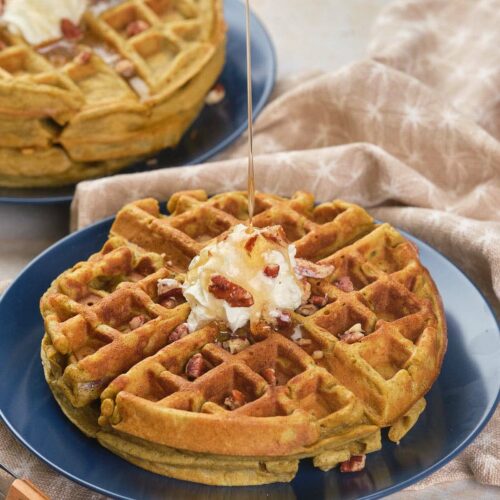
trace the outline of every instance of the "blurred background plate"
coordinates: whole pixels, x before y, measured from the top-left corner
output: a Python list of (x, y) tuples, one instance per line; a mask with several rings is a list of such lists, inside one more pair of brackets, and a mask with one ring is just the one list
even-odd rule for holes
[[(158, 159), (158, 165), (151, 167), (144, 162), (133, 165), (118, 173), (149, 171), (156, 168), (199, 164), (207, 160), (227, 147), (247, 129), (246, 64), (245, 13), (243, 2), (239, 0), (225, 0), (225, 16), (228, 28), (227, 62), (219, 80), (226, 89), (226, 98), (220, 103), (213, 106), (206, 106), (175, 149), (166, 149), (151, 158)], [(276, 81), (276, 55), (271, 38), (258, 18), (252, 14), (251, 24), (252, 47), (254, 116), (258, 115), (268, 100)], [(0, 203), (45, 204), (70, 202), (74, 192), (74, 186), (40, 189), (10, 189), (0, 187)]]
[(47, 463), (74, 481), (109, 496), (120, 498), (217, 498), (255, 499), (264, 497), (285, 499), (358, 498), (377, 498), (397, 491), (427, 476), (450, 461), (474, 439), (492, 415), (498, 403), (500, 383), (500, 336), (495, 316), (478, 290), (461, 271), (430, 246), (408, 235), (419, 247), (422, 261), (431, 273), (442, 295), (448, 324), (448, 349), (440, 376), (426, 397), (427, 407), (415, 426), (399, 445), (389, 442), (383, 433), (383, 450), (368, 455), (365, 471), (352, 474), (340, 474), (337, 469), (324, 473), (313, 467), (310, 460), (303, 460), (296, 478), (291, 483), (242, 488), (210, 487), (167, 478), (139, 469), (102, 448), (96, 441), (87, 438), (65, 418), (54, 399), (44, 379), (39, 353), (44, 329), (38, 306), (39, 299), (56, 276), (79, 261), (98, 251), (106, 240), (112, 220), (105, 220), (71, 235), (57, 243), (33, 261), (18, 277), (0, 300), (0, 363), (3, 375), (0, 379), (0, 415), (13, 433), (25, 446)]

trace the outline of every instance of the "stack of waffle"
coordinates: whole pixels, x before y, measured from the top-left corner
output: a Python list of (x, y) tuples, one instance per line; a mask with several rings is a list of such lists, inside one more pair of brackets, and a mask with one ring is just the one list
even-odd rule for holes
[(26, 187), (60, 185), (111, 173), (140, 158), (166, 147), (175, 146), (202, 108), (207, 94), (215, 83), (223, 67), (225, 55), (225, 27), (222, 11), (222, 0), (97, 0), (84, 14), (81, 25), (62, 24), (64, 38), (44, 46), (31, 46), (21, 37), (0, 26), (0, 185)]
[(291, 480), (296, 474), (300, 458), (312, 457), (314, 465), (325, 471), (340, 464), (343, 471), (362, 469), (365, 454), (381, 448), (381, 428), (389, 427), (389, 439), (398, 442), (414, 424), (426, 405), (423, 397), (437, 377), (446, 347), (446, 326), (440, 297), (427, 270), (421, 265), (416, 248), (388, 224), (377, 225), (361, 207), (340, 201), (316, 205), (312, 196), (301, 192), (289, 199), (258, 193), (253, 224), (257, 227), (281, 225), (300, 258), (334, 268), (327, 278), (307, 278), (312, 291), (310, 300), (291, 313), (291, 323), (257, 336), (251, 331), (236, 336), (216, 322), (188, 334), (185, 323), (191, 309), (180, 293), (165, 293), (159, 283), (182, 283), (189, 263), (205, 246), (217, 240), (248, 217), (246, 196), (242, 193), (227, 193), (208, 198), (203, 191), (176, 193), (168, 203), (169, 216), (161, 215), (157, 201), (148, 198), (125, 206), (118, 214), (103, 250), (59, 276), (40, 301), (46, 331), (41, 348), (46, 380), (67, 417), (85, 433), (125, 459), (148, 470), (181, 479), (219, 485), (249, 485)]

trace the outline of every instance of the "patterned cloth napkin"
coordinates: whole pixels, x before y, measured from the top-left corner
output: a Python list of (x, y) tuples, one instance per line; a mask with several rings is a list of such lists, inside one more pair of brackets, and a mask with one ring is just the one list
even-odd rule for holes
[[(441, 251), (466, 272), (485, 294), (496, 312), (500, 314), (500, 93), (500, 0), (400, 0), (384, 11), (376, 24), (370, 59), (321, 76), (295, 78), (294, 84), (282, 82), (280, 93), (259, 117), (255, 128), (256, 176), (258, 190), (288, 195), (299, 189), (313, 192), (320, 201), (339, 197), (368, 207), (374, 216), (409, 231)], [(211, 193), (246, 188), (245, 143), (243, 139), (214, 163), (195, 167), (160, 170), (81, 183), (72, 206), (72, 228), (80, 228), (115, 212), (125, 203), (142, 197), (151, 196), (164, 200), (176, 190), (202, 188)], [(457, 458), (428, 478), (409, 489), (420, 489), (430, 485), (472, 477), (482, 483), (500, 486), (500, 409), (479, 437)], [(57, 498), (92, 498), (88, 492), (52, 472), (18, 445), (0, 425), (0, 462), (22, 475), (30, 477), (40, 486)]]

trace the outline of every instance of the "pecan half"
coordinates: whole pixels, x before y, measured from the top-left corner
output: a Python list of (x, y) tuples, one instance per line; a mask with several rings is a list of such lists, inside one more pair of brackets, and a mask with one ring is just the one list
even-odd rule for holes
[(340, 340), (349, 344), (352, 344), (357, 342), (364, 338), (365, 335), (363, 331), (361, 323), (357, 323), (345, 332), (338, 336)]
[(296, 261), (295, 271), (297, 275), (307, 278), (322, 279), (327, 277), (332, 274), (334, 270), (334, 266), (328, 265), (317, 264), (313, 262), (303, 259), (297, 258)]
[(185, 372), (189, 380), (195, 380), (208, 371), (208, 365), (203, 357), (201, 353), (199, 353), (192, 356), (186, 365)]
[(264, 274), (268, 277), (272, 278), (276, 278), (278, 275), (280, 270), (280, 266), (277, 264), (268, 264), (264, 269)]
[(73, 23), (69, 18), (63, 18), (60, 25), (63, 36), (66, 40), (77, 41), (83, 38), (83, 32), (81, 28)]
[(230, 396), (226, 397), (224, 401), (224, 405), (230, 410), (234, 410), (241, 407), (247, 403), (246, 399), (244, 394), (240, 390), (233, 389)]
[(141, 19), (139, 19), (129, 23), (126, 28), (126, 33), (127, 37), (132, 37), (137, 35), (149, 29), (150, 25), (148, 22)]
[(232, 282), (223, 276), (219, 275), (215, 275), (211, 277), (211, 283), (208, 288), (210, 293), (212, 293), (218, 299), (224, 300), (232, 307), (249, 307), (253, 305), (254, 301), (252, 295), (246, 290), (240, 286)]
[(130, 330), (134, 330), (142, 326), (146, 323), (147, 319), (144, 315), (138, 315), (131, 319), (129, 323)]
[(345, 461), (340, 464), (340, 471), (343, 473), (354, 472), (358, 472), (364, 469), (366, 461), (366, 455), (353, 455), (349, 460)]
[(170, 344), (188, 335), (189, 333), (189, 329), (187, 323), (183, 323), (179, 325), (171, 332), (171, 333), (168, 340), (168, 344)]
[(269, 385), (274, 386), (277, 384), (275, 369), (271, 368), (265, 368), (261, 373), (262, 377), (267, 381)]
[(353, 292), (354, 290), (354, 286), (349, 276), (344, 276), (334, 282), (334, 285), (341, 290), (347, 293)]

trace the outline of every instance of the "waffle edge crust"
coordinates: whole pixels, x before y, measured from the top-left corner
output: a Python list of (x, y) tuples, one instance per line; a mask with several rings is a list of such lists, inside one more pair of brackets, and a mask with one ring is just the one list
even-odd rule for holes
[(83, 15), (80, 38), (37, 47), (30, 46), (21, 36), (11, 34), (6, 28), (0, 26), (0, 187), (38, 187), (63, 185), (110, 174), (162, 149), (175, 146), (202, 109), (207, 94), (217, 81), (225, 62), (226, 31), (221, 0), (100, 0)]
[[(335, 266), (334, 274), (324, 279), (308, 279), (314, 293), (329, 299), (312, 314), (292, 313), (294, 325), (300, 328), (304, 341), (299, 342), (278, 330), (256, 340), (240, 352), (231, 354), (218, 342), (222, 326), (213, 323), (178, 340), (168, 339), (190, 313), (186, 302), (166, 305), (158, 298), (157, 279), (174, 278), (181, 282), (191, 260), (202, 248), (248, 218), (246, 194), (233, 191), (208, 198), (204, 191), (187, 191), (174, 194), (168, 204), (169, 217), (160, 213), (158, 201), (147, 199), (128, 204), (117, 215), (104, 249), (60, 275), (40, 300), (45, 326), (41, 352), (46, 380), (64, 413), (81, 431), (121, 457), (145, 469), (175, 478), (213, 485), (253, 485), (293, 480), (301, 458), (312, 457), (315, 466), (326, 471), (353, 457), (381, 449), (381, 429), (388, 427), (388, 438), (396, 443), (409, 431), (425, 408), (424, 396), (438, 376), (447, 344), (446, 326), (441, 299), (429, 273), (420, 263), (416, 247), (388, 224), (377, 225), (361, 207), (341, 201), (316, 205), (311, 194), (298, 192), (290, 199), (258, 193), (253, 223), (257, 228), (280, 224), (301, 258)], [(199, 352), (210, 366), (207, 372), (192, 381), (184, 373), (189, 360)], [(346, 343), (341, 335), (358, 323), (365, 333), (361, 341)], [(224, 402), (234, 389), (244, 395), (244, 405), (230, 409)], [(271, 368), (277, 378), (272, 383), (262, 374)], [(131, 320), (141, 316), (141, 325), (132, 329)], [(348, 277), (352, 290), (337, 284)]]

